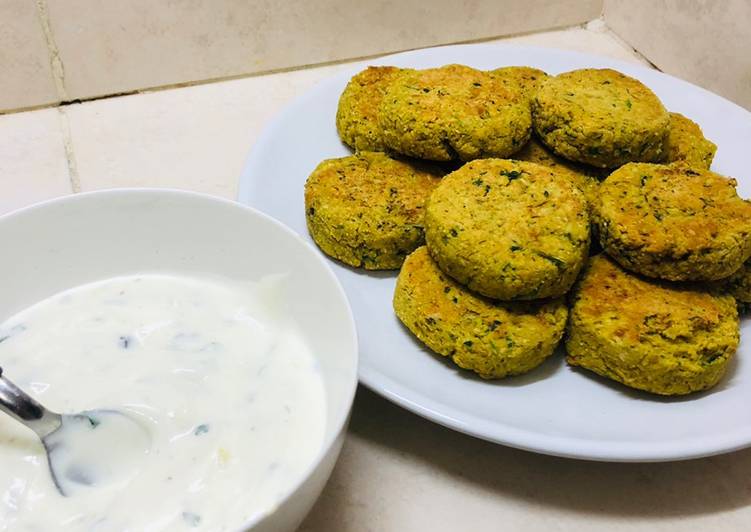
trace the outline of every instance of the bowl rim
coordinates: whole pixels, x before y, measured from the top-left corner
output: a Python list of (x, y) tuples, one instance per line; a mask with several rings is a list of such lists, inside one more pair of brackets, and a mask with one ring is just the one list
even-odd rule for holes
[(337, 296), (343, 304), (346, 312), (346, 326), (339, 329), (343, 332), (348, 332), (346, 342), (354, 362), (350, 381), (345, 396), (345, 407), (332, 424), (332, 429), (327, 431), (324, 440), (314, 458), (292, 484), (287, 488), (274, 506), (263, 513), (247, 519), (235, 532), (250, 531), (288, 502), (294, 495), (312, 476), (331, 451), (337, 440), (348, 424), (358, 385), (359, 366), (360, 362), (357, 330), (350, 302), (341, 284), (324, 257), (296, 232), (280, 221), (257, 209), (233, 200), (201, 192), (165, 187), (117, 187), (105, 189), (72, 193), (36, 202), (0, 215), (0, 225), (17, 216), (26, 215), (60, 204), (84, 201), (94, 201), (100, 197), (114, 197), (126, 195), (182, 198), (215, 203), (229, 209), (235, 209), (260, 219), (275, 226), (299, 245), (307, 256), (307, 260), (311, 260), (320, 265), (325, 276), (331, 281)]

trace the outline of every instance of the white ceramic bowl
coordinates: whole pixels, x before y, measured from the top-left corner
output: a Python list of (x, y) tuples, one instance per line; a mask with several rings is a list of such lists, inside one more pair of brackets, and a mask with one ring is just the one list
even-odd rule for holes
[(199, 194), (170, 190), (146, 189), (120, 189), (69, 196), (32, 206), (0, 217), (0, 240), (3, 246), (3, 259), (0, 263), (0, 278), (3, 282), (3, 296), (0, 300), (0, 321), (40, 300), (63, 290), (104, 278), (141, 272), (155, 273), (212, 274), (240, 280), (255, 280), (270, 273), (288, 273), (289, 291), (297, 295), (290, 302), (290, 311), (298, 321), (322, 368), (327, 399), (325, 442), (315, 461), (290, 489), (277, 508), (259, 521), (248, 523), (241, 530), (281, 532), (295, 529), (315, 502), (330, 474), (341, 448), (357, 383), (357, 343), (353, 318), (344, 292), (329, 267), (313, 248), (280, 223), (255, 210), (236, 203)]

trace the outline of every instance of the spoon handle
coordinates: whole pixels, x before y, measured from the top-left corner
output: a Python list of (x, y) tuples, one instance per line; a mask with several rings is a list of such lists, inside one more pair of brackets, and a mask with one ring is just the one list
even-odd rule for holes
[(0, 409), (4, 412), (33, 430), (39, 437), (43, 438), (61, 426), (62, 420), (60, 415), (48, 410), (3, 376), (3, 371), (0, 366)]

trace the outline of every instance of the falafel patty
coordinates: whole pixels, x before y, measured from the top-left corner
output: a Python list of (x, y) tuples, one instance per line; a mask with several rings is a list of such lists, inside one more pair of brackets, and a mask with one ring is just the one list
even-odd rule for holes
[(510, 66), (503, 67), (490, 71), (494, 76), (503, 81), (506, 87), (521, 91), (524, 96), (529, 99), (533, 98), (541, 84), (548, 78), (548, 74), (539, 69), (527, 66)]
[(723, 292), (732, 295), (745, 311), (749, 310), (749, 305), (751, 305), (751, 260), (748, 260), (733, 274), (712, 284), (713, 288), (718, 289)]
[(377, 113), (388, 85), (401, 73), (402, 69), (391, 66), (369, 66), (351, 79), (340, 97), (336, 115), (336, 126), (340, 137), (344, 143), (357, 151), (384, 151), (385, 147), (377, 117)]
[(647, 276), (675, 281), (705, 281), (719, 279), (733, 274), (751, 255), (751, 203), (740, 198), (736, 191), (736, 181), (707, 170), (691, 168), (681, 163), (666, 165), (642, 163), (630, 163), (613, 172), (600, 186), (600, 198), (597, 217), (600, 242), (604, 250), (627, 269)]
[(665, 155), (664, 162), (669, 163), (680, 161), (685, 161), (688, 165), (709, 170), (718, 146), (705, 138), (699, 125), (681, 114), (670, 112), (670, 120), (669, 133), (665, 145)]
[(532, 163), (498, 159), (483, 159), (468, 163), (458, 170), (446, 176), (430, 196), (426, 209), (425, 224), (427, 245), (431, 255), (445, 273), (482, 295), (500, 300), (533, 299), (559, 296), (567, 292), (573, 283), (587, 255), (589, 243), (589, 221), (585, 197), (568, 177), (548, 167)]
[(378, 116), (385, 146), (404, 155), (436, 161), (469, 160), (484, 157), (505, 157), (519, 150), (528, 140), (531, 129), (531, 117), (529, 103), (519, 90), (508, 89), (500, 79), (489, 73), (461, 65), (448, 65), (443, 67), (403, 73), (390, 84), (383, 99)]
[(533, 136), (532, 136), (526, 145), (514, 155), (514, 159), (538, 164), (552, 168), (556, 171), (569, 177), (572, 181), (583, 193), (590, 207), (596, 203), (599, 180), (599, 176), (603, 174), (602, 170), (577, 164), (559, 157), (550, 151)]
[(398, 269), (407, 255), (424, 242), (423, 218), (425, 201), (440, 179), (438, 170), (391, 158), (380, 152), (360, 152), (352, 156), (322, 161), (310, 176), (305, 185), (305, 210), (308, 229), (314, 240), (324, 253), (351, 266), (373, 270)]
[(590, 260), (572, 294), (572, 302), (566, 342), (568, 364), (581, 367), (631, 387), (662, 395), (682, 395), (710, 388), (720, 380), (739, 344), (739, 319), (733, 297), (714, 295), (707, 291), (645, 279), (627, 272), (603, 254)]
[(450, 357), (461, 368), (474, 371), (483, 378), (490, 379), (525, 373), (536, 367), (552, 354), (563, 334), (567, 316), (567, 309), (562, 299), (528, 302), (497, 302), (476, 295), (443, 274), (431, 258), (426, 248), (422, 246), (412, 253), (405, 262), (397, 280), (393, 303), (396, 315), (409, 330), (430, 349), (441, 355)]
[(657, 96), (646, 86), (637, 80), (611, 69), (582, 69), (561, 74), (547, 79), (538, 90), (532, 103), (533, 127), (542, 142), (558, 155), (567, 159), (603, 168), (613, 168), (632, 161), (658, 162), (664, 155), (664, 143), (668, 134), (670, 118), (667, 111)]

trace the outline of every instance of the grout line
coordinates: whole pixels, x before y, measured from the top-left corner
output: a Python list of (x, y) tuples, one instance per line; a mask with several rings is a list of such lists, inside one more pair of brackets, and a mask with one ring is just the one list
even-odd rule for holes
[[(183, 88), (180, 86), (173, 85), (155, 89), (136, 90), (109, 94), (100, 96), (94, 96), (86, 98), (65, 100), (49, 103), (11, 109), (0, 110), (0, 116), (49, 109), (53, 109), (101, 100), (115, 98), (152, 92), (157, 92), (160, 90), (167, 90), (175, 88)], [(206, 84), (214, 82), (216, 80), (208, 80), (204, 83), (199, 82), (195, 84)], [(184, 86), (192, 86), (187, 84)]]
[(64, 66), (52, 32), (46, 0), (36, 0), (37, 13), (47, 45), (52, 74), (55, 85), (58, 98), (62, 101), (67, 100), (68, 97), (65, 82)]
[(70, 183), (73, 194), (81, 191), (80, 179), (71, 136), (69, 119), (64, 107), (59, 106), (69, 98), (65, 85), (65, 69), (56, 43), (52, 31), (47, 4), (47, 0), (36, 0), (37, 13), (47, 45), (52, 74), (59, 102), (53, 106), (57, 108), (61, 133)]
[(50, 104), (0, 111), (0, 116), (4, 114), (11, 114), (48, 108), (56, 108), (95, 101), (140, 94), (147, 94), (169, 90), (258, 77), (313, 69), (359, 62), (384, 57), (390, 55), (427, 48), (450, 46), (454, 45), (483, 43), (536, 34), (573, 29), (585, 29), (589, 21), (575, 24), (501, 35), (480, 38), (405, 49), (386, 51), (375, 54), (352, 57), (309, 64), (292, 66), (247, 73), (197, 80), (193, 80), (108, 94), (77, 99), (68, 99), (64, 84), (64, 70), (47, 19), (46, 0), (36, 0), (40, 13), (40, 18), (45, 17), (42, 24), (48, 43), (50, 53), (59, 64), (60, 76), (55, 78), (56, 86), (59, 82), (58, 93), (61, 101)]
[(71, 186), (73, 193), (77, 193), (81, 192), (81, 186), (80, 177), (78, 171), (77, 163), (73, 147), (69, 118), (64, 107), (58, 107), (59, 122), (61, 130), (69, 177)]
[(10, 109), (6, 109), (0, 110), (0, 117), (6, 115), (10, 115), (20, 113), (35, 111), (54, 108), (58, 107), (61, 104), (58, 102), (53, 102), (51, 103), (41, 104)]

